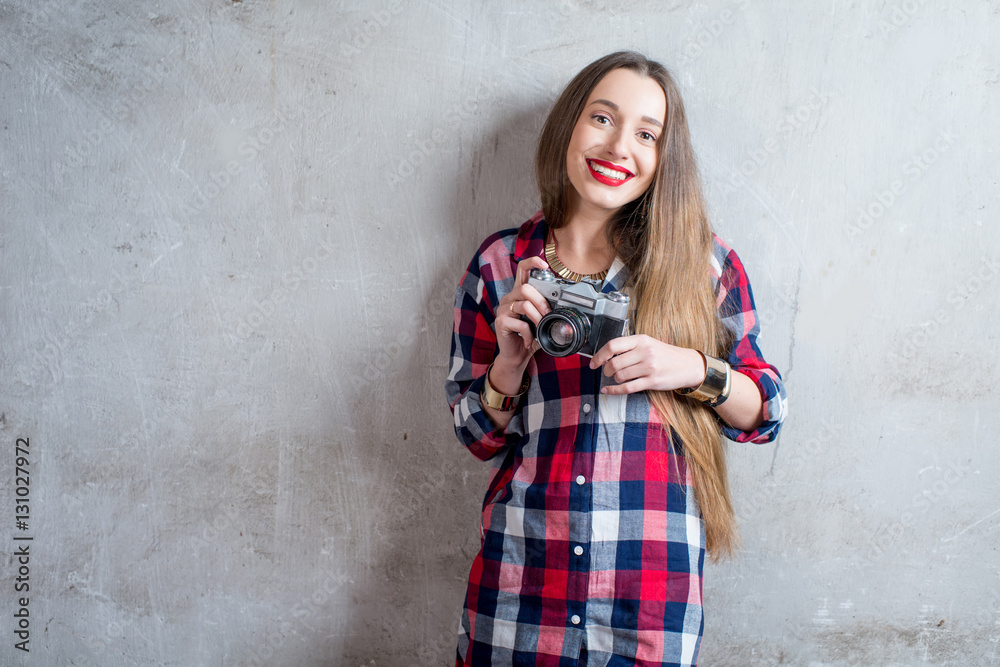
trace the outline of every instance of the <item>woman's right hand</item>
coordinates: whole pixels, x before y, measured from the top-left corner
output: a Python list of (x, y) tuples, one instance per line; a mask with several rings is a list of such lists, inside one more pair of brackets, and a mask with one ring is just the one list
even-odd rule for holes
[(535, 326), (550, 309), (547, 300), (527, 282), (530, 270), (549, 267), (542, 257), (532, 257), (521, 261), (517, 267), (514, 288), (498, 302), (494, 324), (499, 350), (490, 375), (490, 384), (499, 392), (509, 395), (517, 394), (521, 384), (524, 369), (537, 348), (528, 323), (521, 319), (522, 315), (528, 317)]

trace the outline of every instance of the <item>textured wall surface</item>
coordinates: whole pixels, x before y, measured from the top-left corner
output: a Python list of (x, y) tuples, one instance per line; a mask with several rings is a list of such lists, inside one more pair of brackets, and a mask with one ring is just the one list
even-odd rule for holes
[[(997, 230), (1000, 75), (1000, 6), (993, 0), (607, 2), (603, 0), (464, 2), (400, 0), (345, 2), (0, 0), (0, 610), (0, 663), (7, 665), (448, 665), (469, 565), (478, 546), (478, 516), (488, 470), (455, 440), (443, 395), (454, 285), (482, 237), (520, 222), (538, 207), (531, 172), (534, 140), (553, 97), (580, 67), (613, 49), (638, 48), (669, 65), (682, 85), (715, 226), (745, 259), (765, 327), (764, 352), (786, 375), (791, 414), (778, 443), (729, 449), (744, 548), (735, 561), (706, 567), (704, 665), (1000, 665), (1000, 456), (989, 421), (997, 415), (1000, 237)], [(17, 461), (17, 439), (28, 439), (27, 456)]]

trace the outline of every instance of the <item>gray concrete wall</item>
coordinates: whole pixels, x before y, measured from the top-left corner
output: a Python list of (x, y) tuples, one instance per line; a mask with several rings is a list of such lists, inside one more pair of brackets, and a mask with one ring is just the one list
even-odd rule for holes
[[(554, 3), (169, 1), (156, 3), (2, 0), (0, 9), (0, 461), (2, 573), (0, 663), (7, 665), (429, 665), (449, 662), (488, 470), (455, 441), (443, 395), (454, 283), (483, 236), (518, 223), (537, 209), (531, 174), (533, 141), (553, 97), (579, 67), (613, 49), (635, 47), (671, 65), (682, 83), (715, 226), (747, 262), (766, 330), (762, 346), (786, 375), (792, 413), (777, 444), (729, 450), (744, 549), (733, 563), (707, 567), (705, 665), (1000, 665), (1000, 454), (992, 435), (998, 407), (998, 126), (1000, 10), (995, 1), (778, 2), (709, 0), (700, 3), (582, 0)], [(16, 650), (18, 549), (30, 544), (28, 654)], [(29, 438), (27, 529), (16, 529), (16, 439)]]

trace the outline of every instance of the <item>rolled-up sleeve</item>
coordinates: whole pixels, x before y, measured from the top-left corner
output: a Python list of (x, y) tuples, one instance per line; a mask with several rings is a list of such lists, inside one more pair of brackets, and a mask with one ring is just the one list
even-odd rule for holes
[(491, 298), (499, 299), (495, 291), (496, 284), (489, 284), (484, 280), (477, 256), (470, 265), (456, 291), (453, 335), (451, 345), (450, 369), (446, 383), (447, 398), (454, 417), (454, 425), (457, 436), (473, 455), (482, 460), (488, 460), (510, 445), (519, 441), (524, 434), (520, 407), (505, 429), (497, 429), (483, 407), (480, 396), (487, 370), (499, 351), (493, 326), (494, 306)]
[(728, 360), (734, 370), (748, 376), (758, 388), (763, 402), (763, 420), (760, 426), (752, 431), (744, 431), (721, 422), (724, 437), (737, 442), (766, 443), (775, 439), (785, 418), (787, 410), (787, 400), (784, 386), (779, 370), (764, 359), (757, 342), (760, 331), (760, 324), (749, 280), (742, 264), (735, 251), (724, 246), (725, 255), (719, 276), (717, 297), (720, 320), (733, 337)]

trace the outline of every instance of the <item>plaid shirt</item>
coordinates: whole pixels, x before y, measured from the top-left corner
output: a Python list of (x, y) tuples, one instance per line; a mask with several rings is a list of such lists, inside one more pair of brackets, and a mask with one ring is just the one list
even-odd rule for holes
[[(685, 458), (670, 450), (668, 429), (651, 409), (645, 392), (621, 396), (601, 395), (602, 370), (589, 370), (589, 359), (575, 355), (558, 359), (538, 351), (529, 363), (530, 390), (505, 430), (496, 430), (479, 400), (485, 373), (498, 352), (493, 326), (496, 305), (513, 287), (517, 263), (527, 257), (542, 256), (547, 229), (540, 211), (519, 229), (495, 233), (482, 244), (457, 289), (450, 371), (445, 385), (459, 439), (477, 458), (493, 462), (481, 516), (481, 549), (471, 568), (457, 652), (457, 665), (578, 665), (584, 648), (587, 665), (695, 665), (703, 628), (702, 591), (705, 533)], [(720, 424), (724, 436), (738, 442), (766, 443), (775, 438), (787, 408), (780, 373), (763, 359), (755, 340), (760, 329), (748, 280), (737, 254), (716, 237), (710, 264), (720, 312), (735, 341), (727, 361), (755, 382), (763, 398), (763, 424), (751, 433)], [(619, 290), (626, 282), (626, 268), (616, 260), (601, 291)]]

